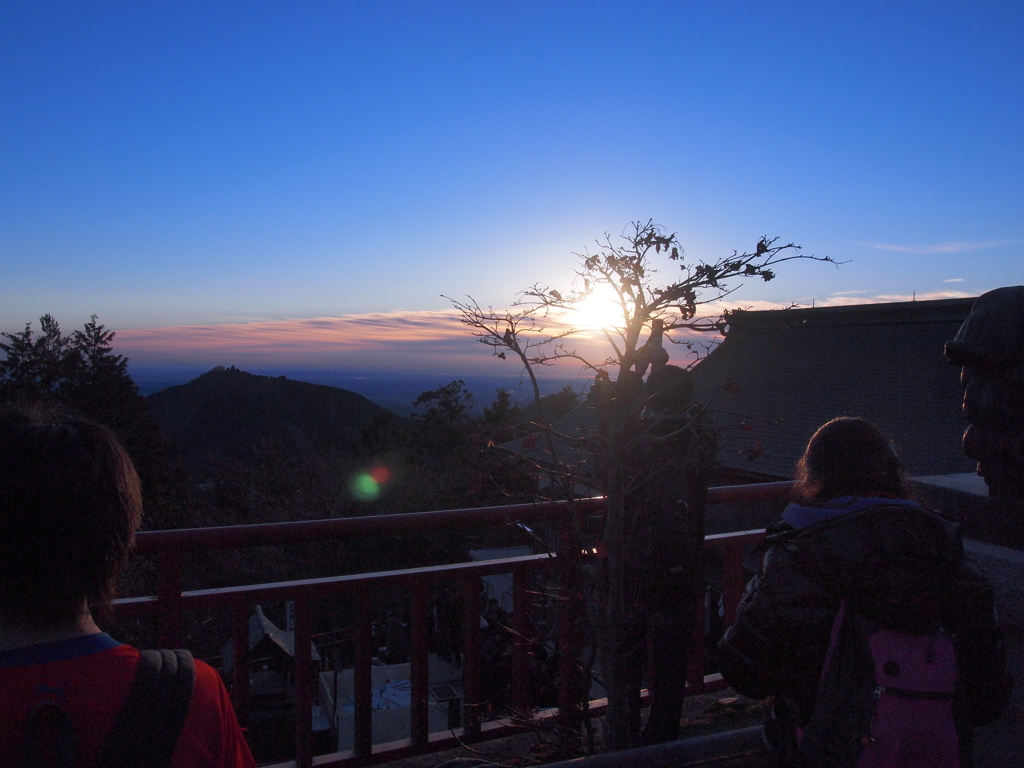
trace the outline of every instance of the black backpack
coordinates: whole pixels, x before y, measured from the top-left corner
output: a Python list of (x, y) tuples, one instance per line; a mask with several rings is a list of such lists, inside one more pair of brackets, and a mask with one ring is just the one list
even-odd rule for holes
[[(140, 661), (129, 696), (101, 752), (96, 768), (168, 768), (192, 700), (195, 675), (194, 660), (188, 651), (150, 650), (140, 652)], [(29, 718), (24, 745), (23, 768), (75, 768), (77, 757), (73, 727), (65, 710), (56, 702), (43, 702), (36, 706)], [(56, 727), (57, 736), (52, 749), (53, 761), (43, 762), (40, 740), (40, 730), (47, 721)]]

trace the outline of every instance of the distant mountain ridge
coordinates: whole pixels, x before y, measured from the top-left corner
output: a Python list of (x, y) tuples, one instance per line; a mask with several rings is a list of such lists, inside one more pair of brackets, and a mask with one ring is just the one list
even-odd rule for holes
[(167, 388), (146, 397), (150, 413), (165, 436), (174, 440), (187, 464), (200, 475), (211, 460), (246, 459), (263, 446), (274, 445), (294, 454), (350, 452), (360, 440), (361, 430), (375, 418), (389, 412), (361, 395), (340, 388), (291, 380), (283, 376), (275, 377), (250, 374), (233, 367), (218, 367), (187, 383)]

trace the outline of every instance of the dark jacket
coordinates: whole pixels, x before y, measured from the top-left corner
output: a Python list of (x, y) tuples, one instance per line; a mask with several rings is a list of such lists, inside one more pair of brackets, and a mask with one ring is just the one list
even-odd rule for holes
[(773, 716), (766, 724), (766, 736), (776, 743), (792, 737), (794, 726), (805, 727), (810, 717), (833, 624), (841, 599), (853, 610), (885, 626), (909, 632), (930, 632), (938, 621), (955, 636), (961, 695), (958, 728), (968, 743), (972, 727), (994, 720), (1008, 703), (1009, 691), (1002, 636), (995, 618), (992, 588), (973, 564), (965, 560), (957, 526), (938, 515), (904, 500), (845, 498), (818, 510), (790, 506), (785, 516), (804, 528), (782, 523), (768, 535), (762, 569), (747, 586), (734, 622), (719, 644), (721, 674), (738, 692), (758, 699), (774, 695)]
[(716, 448), (714, 434), (695, 409), (661, 413), (646, 410), (624, 452), (626, 525), (625, 547), (628, 566), (627, 581), (642, 583), (641, 590), (649, 593), (686, 587), (689, 591), (697, 580), (703, 581), (702, 553), (705, 533), (708, 479), (714, 463)]

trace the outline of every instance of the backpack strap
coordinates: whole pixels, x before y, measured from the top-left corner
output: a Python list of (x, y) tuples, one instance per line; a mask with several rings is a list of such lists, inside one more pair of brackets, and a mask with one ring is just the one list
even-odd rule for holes
[(195, 676), (194, 662), (190, 652), (183, 650), (149, 650), (140, 652), (140, 662), (129, 696), (104, 746), (96, 768), (168, 768), (192, 700)]
[[(76, 764), (76, 747), (73, 726), (67, 713), (60, 705), (46, 700), (36, 705), (29, 717), (24, 741), (23, 768), (42, 768), (50, 766), (57, 768), (74, 768)], [(56, 729), (56, 738), (51, 751), (52, 761), (43, 762), (43, 756), (40, 747), (40, 728), (47, 722), (51, 723)]]

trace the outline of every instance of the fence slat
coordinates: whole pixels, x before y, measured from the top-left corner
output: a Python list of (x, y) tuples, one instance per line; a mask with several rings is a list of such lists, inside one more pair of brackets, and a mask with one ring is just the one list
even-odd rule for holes
[(295, 619), (294, 640), (295, 662), (295, 700), (296, 714), (295, 727), (296, 749), (296, 768), (311, 768), (313, 755), (312, 732), (312, 681), (311, 640), (311, 620), (309, 598), (304, 594), (298, 594), (295, 601)]
[(237, 595), (232, 604), (233, 649), (234, 663), (232, 693), (232, 698), (237, 718), (242, 725), (246, 726), (249, 720), (250, 702), (249, 625), (249, 602), (245, 594)]
[(745, 587), (743, 568), (743, 545), (738, 543), (726, 546), (723, 555), (723, 591), (724, 613), (724, 627), (731, 626), (735, 619), (737, 607)]
[(481, 630), (480, 625), (482, 609), (481, 600), (481, 584), (478, 576), (473, 575), (463, 579), (464, 627), (465, 636), (464, 645), (463, 674), (464, 704), (463, 715), (466, 735), (471, 738), (479, 738), (481, 731), (481, 684), (480, 680), (481, 668)]
[(529, 578), (529, 572), (521, 567), (514, 570), (513, 578), (512, 628), (514, 636), (513, 657), (514, 679), (514, 706), (520, 710), (524, 710), (532, 704), (529, 694), (530, 686), (528, 659), (528, 644), (531, 631), (529, 624), (529, 613), (527, 609), (527, 592), (526, 585)]
[(357, 757), (369, 757), (372, 753), (372, 696), (371, 675), (372, 653), (372, 618), (369, 589), (363, 589), (356, 593), (355, 599), (356, 609), (356, 620), (354, 672), (354, 751)]
[(413, 745), (420, 747), (427, 744), (429, 732), (428, 711), (429, 653), (428, 612), (430, 595), (426, 583), (417, 583), (410, 590), (411, 668), (410, 672), (411, 692), (411, 740)]
[(581, 688), (590, 682), (585, 680), (579, 664), (583, 651), (583, 645), (580, 625), (582, 564), (581, 553), (581, 543), (577, 537), (574, 522), (566, 517), (561, 526), (558, 559), (558, 568), (560, 580), (558, 592), (559, 605), (558, 618), (559, 685), (558, 696), (559, 722), (562, 728), (571, 733), (578, 732), (583, 722), (582, 697), (588, 693)]
[(693, 693), (697, 694), (704, 693), (705, 683), (704, 677), (705, 671), (705, 612), (703, 599), (698, 599), (695, 609), (691, 654), (687, 664), (687, 680), (693, 688)]

